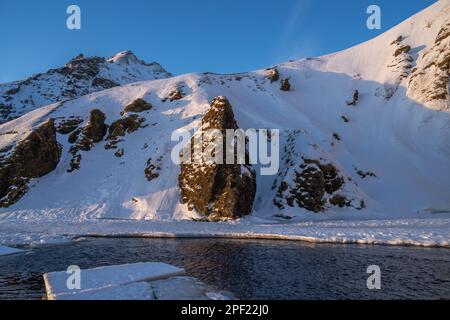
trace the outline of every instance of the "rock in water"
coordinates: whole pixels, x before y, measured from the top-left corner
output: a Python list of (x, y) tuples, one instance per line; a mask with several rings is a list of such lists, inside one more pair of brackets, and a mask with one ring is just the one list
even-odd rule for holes
[[(202, 162), (188, 164), (182, 163), (179, 179), (182, 201), (188, 205), (190, 209), (194, 209), (212, 221), (217, 221), (231, 219), (236, 219), (251, 213), (256, 191), (256, 175), (250, 164), (230, 164), (225, 164), (225, 151), (222, 164)], [(204, 132), (210, 129), (216, 129), (222, 132), (224, 144), (224, 151), (226, 142), (225, 129), (238, 129), (231, 105), (226, 97), (215, 97), (211, 103), (211, 107), (202, 120), (202, 125), (187, 147), (194, 151), (194, 138), (203, 135), (203, 145), (201, 150), (205, 152), (206, 145), (213, 143), (214, 138)], [(248, 153), (246, 157), (248, 163)]]
[(7, 207), (15, 203), (27, 192), (28, 188), (27, 183), (29, 179), (42, 177), (55, 169), (59, 162), (61, 157), (61, 148), (56, 139), (56, 130), (53, 119), (49, 119), (48, 121), (41, 125), (36, 129), (26, 138), (17, 144), (10, 157), (0, 159), (0, 206)]

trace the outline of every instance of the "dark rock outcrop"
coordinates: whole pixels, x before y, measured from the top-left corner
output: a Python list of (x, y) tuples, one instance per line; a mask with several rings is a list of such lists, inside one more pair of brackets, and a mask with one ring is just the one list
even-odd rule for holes
[(285, 79), (281, 80), (280, 86), (280, 90), (285, 91), (290, 91), (291, 89), (291, 85), (288, 77), (287, 79)]
[(278, 81), (280, 79), (280, 75), (278, 69), (276, 68), (270, 68), (272, 69), (267, 69), (267, 77), (270, 81), (272, 83)]
[(28, 179), (39, 178), (47, 174), (55, 169), (59, 162), (61, 157), (61, 147), (58, 143), (56, 137), (56, 130), (53, 118), (49, 120), (37, 128), (26, 138), (18, 143), (8, 158), (0, 158), (0, 207), (7, 207), (17, 202), (28, 190)]
[(137, 113), (145, 111), (152, 109), (152, 105), (144, 100), (139, 98), (139, 99), (134, 100), (134, 101), (126, 106), (125, 105), (124, 112), (128, 112)]
[(92, 81), (92, 85), (95, 87), (106, 89), (107, 89), (113, 88), (119, 86), (121, 85), (117, 83), (112, 80), (105, 78), (101, 77), (97, 77)]
[(178, 100), (180, 100), (185, 96), (180, 88), (176, 88), (168, 94), (168, 96), (162, 99), (162, 102), (166, 102), (168, 100), (171, 102)]
[[(256, 190), (256, 175), (250, 164), (225, 164), (225, 156), (224, 154), (223, 164), (200, 162), (201, 163), (181, 164), (181, 172), (179, 176), (179, 184), (181, 191), (182, 201), (187, 204), (191, 210), (195, 209), (199, 213), (205, 216), (211, 221), (215, 221), (227, 219), (235, 219), (251, 213)], [(202, 126), (196, 135), (203, 134), (204, 139), (202, 149), (204, 151), (207, 145), (215, 142), (214, 138), (204, 134), (207, 129), (216, 129), (222, 131), (224, 143), (223, 150), (225, 150), (226, 139), (224, 134), (226, 129), (238, 129), (231, 105), (226, 97), (215, 97), (212, 102), (210, 108), (202, 120)], [(194, 151), (194, 137), (186, 148), (190, 148)]]
[(83, 120), (79, 118), (71, 118), (69, 119), (65, 119), (59, 122), (57, 126), (57, 132), (63, 135), (66, 135), (71, 133), (77, 129), (79, 125), (83, 122)]
[(69, 142), (76, 144), (71, 147), (69, 151), (73, 156), (68, 172), (71, 172), (80, 168), (80, 164), (82, 157), (79, 151), (88, 151), (92, 148), (95, 143), (102, 141), (107, 131), (107, 125), (105, 124), (106, 116), (101, 110), (97, 109), (93, 109), (90, 113), (89, 119), (87, 124), (84, 128), (73, 131), (69, 136)]
[[(277, 199), (285, 198), (288, 206), (292, 207), (297, 206), (313, 212), (320, 212), (325, 210), (328, 196), (331, 196), (329, 202), (333, 205), (349, 204), (345, 206), (351, 206), (351, 201), (347, 200), (344, 196), (333, 194), (342, 188), (345, 183), (344, 179), (339, 173), (336, 167), (330, 163), (323, 163), (317, 160), (303, 158), (303, 161), (295, 171), (292, 183), (282, 182), (277, 193)], [(279, 201), (277, 203), (281, 204)]]
[(403, 53), (409, 53), (411, 49), (411, 46), (407, 45), (401, 45), (403, 46), (399, 46), (394, 53), (394, 57), (396, 57)]
[(142, 118), (135, 114), (132, 114), (127, 117), (122, 118), (117, 120), (110, 125), (107, 140), (108, 142), (105, 147), (107, 149), (116, 149), (117, 145), (120, 141), (120, 137), (124, 137), (126, 135), (134, 132), (143, 127), (143, 123), (145, 122), (145, 118)]
[(161, 166), (162, 161), (163, 157), (161, 156), (154, 162), (152, 158), (149, 158), (147, 162), (145, 170), (144, 169), (145, 176), (148, 181), (152, 181), (160, 176)]
[(359, 98), (359, 91), (357, 90), (355, 90), (353, 94), (352, 99), (351, 101), (347, 101), (347, 105), (350, 106), (356, 106), (357, 102), (358, 104)]

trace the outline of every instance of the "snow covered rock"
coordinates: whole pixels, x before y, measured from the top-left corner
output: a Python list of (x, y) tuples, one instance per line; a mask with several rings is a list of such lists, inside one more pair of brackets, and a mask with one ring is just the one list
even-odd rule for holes
[(81, 54), (69, 61), (65, 66), (32, 76), (25, 80), (8, 83), (0, 84), (0, 123), (14, 119), (34, 109), (57, 102), (73, 99), (91, 93), (139, 81), (168, 78), (172, 76), (157, 63), (146, 63), (140, 60), (130, 51), (126, 51), (117, 54), (108, 60), (100, 57), (86, 57)]
[(186, 276), (184, 269), (158, 262), (150, 262), (148, 263), (141, 263), (102, 267), (84, 270), (80, 270), (79, 288), (74, 287), (69, 288), (71, 274), (64, 272), (55, 272), (44, 274), (44, 278), (48, 300), (174, 300), (211, 299), (210, 296), (227, 298), (195, 278)]
[[(191, 208), (206, 216), (211, 220), (234, 219), (247, 215), (251, 212), (256, 191), (256, 176), (250, 164), (226, 164), (225, 151), (221, 163), (208, 163), (200, 160), (196, 164), (195, 158), (199, 155), (193, 154), (193, 164), (182, 164), (179, 179), (182, 199)], [(214, 143), (215, 137), (210, 135), (206, 130), (213, 129), (221, 130), (223, 137), (223, 150), (226, 150), (225, 129), (238, 129), (231, 105), (226, 97), (215, 97), (212, 102), (210, 108), (202, 120), (202, 126), (196, 134), (204, 136), (202, 150), (206, 152), (207, 146)], [(194, 152), (195, 137), (192, 137), (190, 147)]]

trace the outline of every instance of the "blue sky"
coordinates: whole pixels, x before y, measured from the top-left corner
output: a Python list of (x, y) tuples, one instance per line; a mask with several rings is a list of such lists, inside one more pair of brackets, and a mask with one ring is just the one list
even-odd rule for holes
[[(286, 0), (164, 0), (129, 0), (125, 1), (89, 0), (42, 0), (38, 1), (20, 0), (0, 0), (0, 82), (22, 79), (32, 74), (63, 65), (71, 58), (79, 53), (108, 57), (117, 52), (129, 49), (135, 52), (138, 57), (148, 62), (158, 61), (169, 71), (175, 74), (208, 71), (226, 73), (259, 69), (287, 60), (320, 55), (340, 50), (374, 37), (435, 2), (435, 0)], [(366, 8), (372, 4), (380, 5), (382, 12), (382, 30), (370, 30), (366, 28)], [(79, 5), (82, 11), (82, 29), (70, 31), (66, 27), (66, 8), (71, 4)]]

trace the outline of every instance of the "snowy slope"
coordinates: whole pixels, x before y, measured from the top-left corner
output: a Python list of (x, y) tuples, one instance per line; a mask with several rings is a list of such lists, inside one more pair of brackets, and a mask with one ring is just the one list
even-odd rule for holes
[(157, 63), (146, 63), (140, 60), (130, 51), (124, 51), (108, 59), (96, 57), (85, 57), (80, 55), (71, 60), (63, 67), (32, 76), (25, 80), (8, 83), (0, 84), (0, 123), (16, 118), (34, 109), (56, 102), (72, 99), (90, 93), (103, 90), (111, 87), (140, 81), (166, 78), (172, 76)]
[[(450, 218), (450, 115), (446, 100), (424, 105), (407, 93), (412, 70), (425, 51), (434, 47), (437, 34), (450, 18), (450, 0), (440, 1), (377, 38), (344, 51), (322, 57), (290, 62), (276, 66), (282, 79), (289, 78), (292, 88), (287, 92), (280, 90), (280, 83), (269, 81), (266, 70), (230, 75), (206, 74), (191, 74), (165, 79), (129, 84), (41, 108), (0, 126), (0, 149), (16, 144), (41, 123), (51, 117), (59, 121), (73, 117), (82, 119), (85, 126), (91, 109), (99, 109), (106, 114), (106, 123), (110, 124), (119, 119), (125, 106), (140, 97), (154, 107), (138, 115), (146, 119), (143, 127), (121, 138), (117, 146), (125, 151), (123, 157), (115, 157), (115, 150), (105, 150), (106, 141), (99, 142), (89, 151), (83, 153), (79, 171), (67, 172), (73, 155), (68, 152), (71, 146), (66, 135), (57, 134), (63, 148), (61, 161), (55, 170), (42, 178), (32, 180), (29, 191), (20, 201), (8, 208), (0, 208), (0, 219), (14, 226), (22, 221), (40, 223), (55, 222), (89, 223), (104, 219), (120, 219), (170, 221), (197, 218), (197, 214), (181, 204), (178, 183), (179, 166), (172, 163), (170, 156), (174, 143), (170, 139), (173, 131), (181, 128), (192, 129), (198, 126), (212, 99), (217, 96), (227, 96), (232, 106), (240, 128), (280, 129), (280, 170), (277, 176), (257, 176), (257, 196), (249, 221), (257, 223), (290, 223), (281, 217), (292, 217), (292, 228), (300, 221), (337, 220)], [(345, 192), (365, 201), (363, 209), (331, 207), (322, 213), (313, 213), (297, 206), (280, 208), (274, 204), (280, 184), (291, 176), (294, 168), (284, 161), (289, 155), (297, 165), (303, 156), (314, 159), (324, 159), (335, 166), (347, 181)], [(157, 178), (148, 182), (144, 173), (149, 160), (159, 169)], [(181, 100), (162, 101), (178, 87), (185, 94)], [(359, 93), (357, 104), (349, 105), (356, 89)], [(408, 46), (412, 48), (396, 55), (397, 50)], [(133, 63), (117, 57), (123, 63)]]

